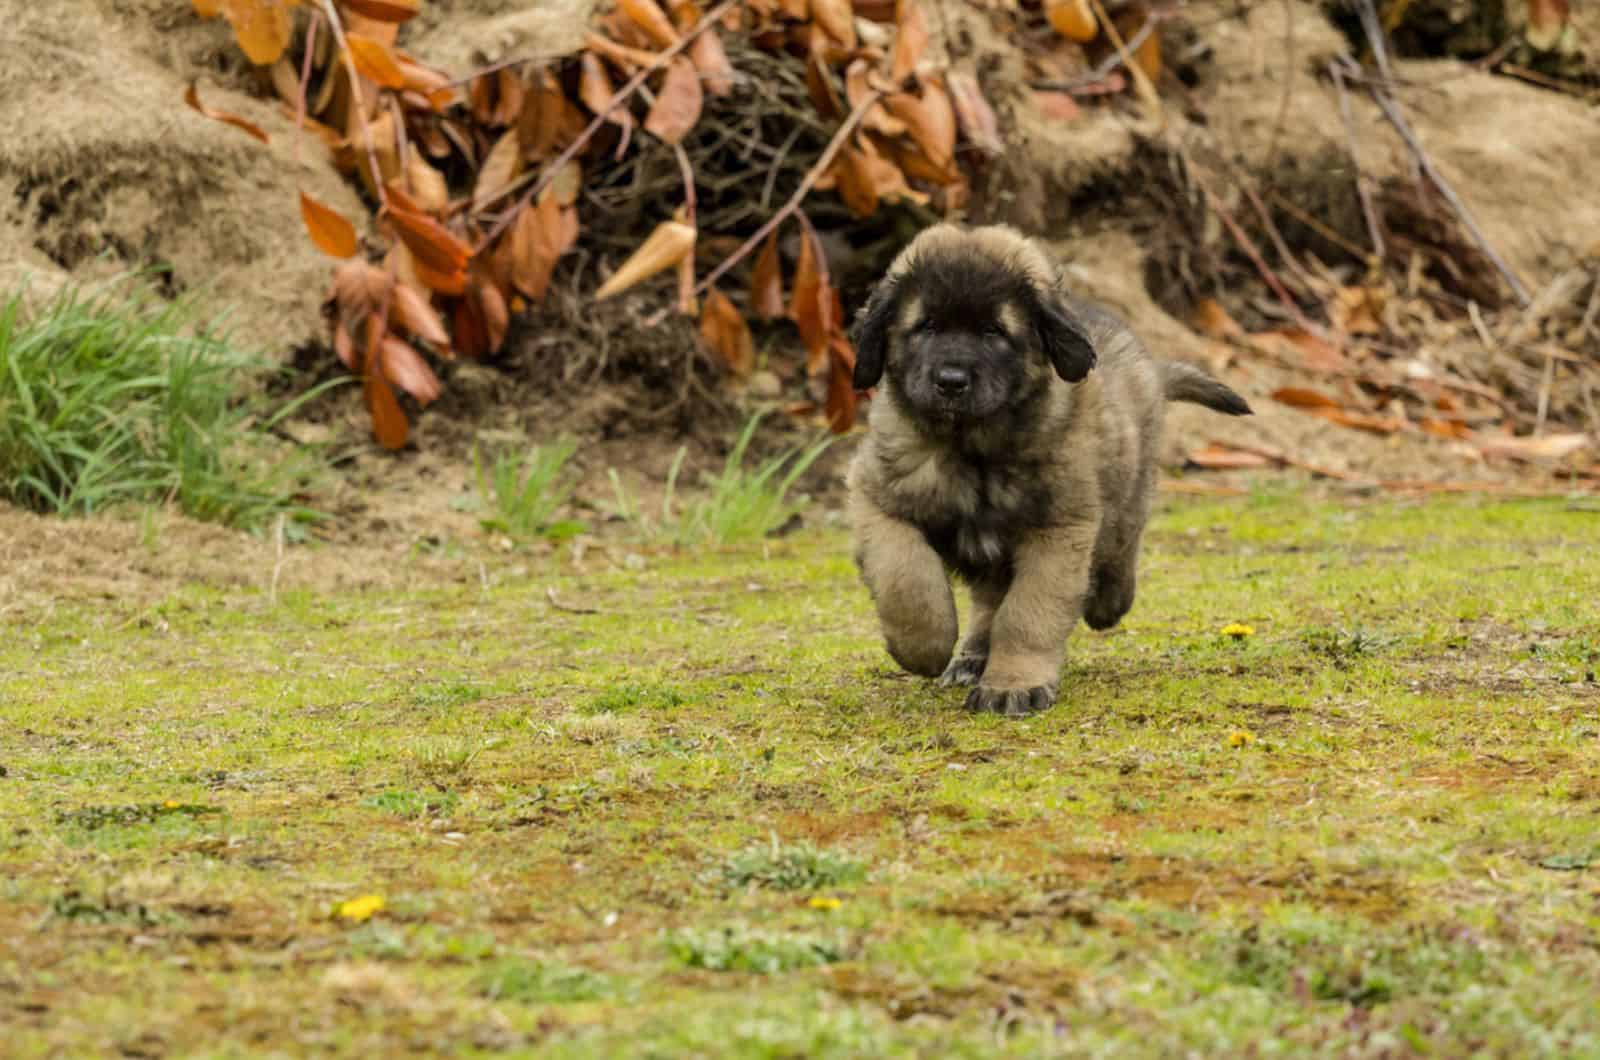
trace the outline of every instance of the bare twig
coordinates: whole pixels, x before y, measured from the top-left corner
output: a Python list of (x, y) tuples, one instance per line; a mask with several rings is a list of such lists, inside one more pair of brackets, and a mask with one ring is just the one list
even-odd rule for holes
[(301, 162), (301, 146), (307, 107), (307, 96), (313, 56), (315, 49), (318, 28), (321, 17), (320, 13), (313, 10), (310, 15), (297, 97), (296, 116), (296, 133), (294, 149), (294, 165), (297, 170)]
[(360, 123), (376, 196), (381, 204), (387, 208), (387, 196), (360, 87), (361, 76), (356, 69), (342, 26), (332, 0), (322, 0), (323, 13), (328, 21), (350, 80), (351, 95)]
[[(785, 204), (777, 211), (731, 255), (701, 281), (694, 290), (695, 297), (704, 294), (718, 280), (759, 246), (771, 232), (796, 211), (815, 183), (831, 165), (835, 157), (867, 113), (886, 93), (881, 89), (872, 89), (844, 120), (819, 158), (806, 173), (800, 185)], [(653, 320), (659, 323), (659, 313)]]
[(473, 253), (480, 253), (502, 234), (517, 214), (535, 200), (567, 163), (585, 148), (590, 140), (609, 119), (610, 115), (626, 102), (655, 73), (662, 69), (699, 36), (744, 0), (726, 0), (710, 10), (674, 44), (662, 51), (650, 65), (641, 70), (614, 92), (609, 102), (595, 116), (574, 141), (555, 160), (544, 167), (539, 180), (519, 199), (515, 207), (503, 213), (496, 223), (478, 244)]
[(1348, 151), (1355, 170), (1355, 183), (1363, 213), (1373, 246), (1373, 254), (1380, 262), (1386, 257), (1386, 251), (1381, 228), (1358, 152), (1358, 139), (1345, 83), (1345, 72), (1338, 60), (1329, 63), (1330, 74), (1335, 85), (1346, 130)]
[(1189, 166), (1189, 174), (1199, 187), (1209, 206), (1221, 220), (1239, 246), (1250, 259), (1259, 274), (1286, 308), (1297, 325), (1309, 333), (1318, 334), (1321, 330), (1311, 323), (1277, 276), (1266, 263), (1255, 244), (1244, 231), (1201, 175), (1197, 167)]
[(1135, 85), (1152, 118), (1161, 121), (1164, 116), (1159, 97), (1154, 85), (1141, 66), (1134, 62), (1131, 47), (1126, 43), (1100, 0), (1090, 0), (1097, 19), (1115, 47), (1123, 65), (1134, 79)]
[(1030, 82), (1030, 87), (1043, 90), (1072, 92), (1101, 82), (1118, 68), (1127, 64), (1133, 52), (1139, 48), (1163, 20), (1168, 16), (1168, 12), (1156, 11), (1149, 15), (1136, 33), (1128, 38), (1125, 49), (1116, 51), (1090, 71), (1082, 76), (1069, 81), (1040, 81)]

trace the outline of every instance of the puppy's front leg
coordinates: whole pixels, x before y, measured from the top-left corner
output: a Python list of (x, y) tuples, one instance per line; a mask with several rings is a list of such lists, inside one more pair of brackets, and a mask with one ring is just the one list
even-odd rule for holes
[(993, 619), (989, 659), (980, 682), (967, 698), (967, 709), (1013, 715), (1033, 714), (1050, 706), (1056, 698), (1065, 640), (1082, 615), (1096, 530), (1091, 524), (1080, 524), (1032, 533), (1017, 547), (1012, 582)]
[(992, 627), (995, 614), (1004, 597), (1007, 584), (1002, 577), (996, 576), (972, 582), (970, 586), (971, 608), (968, 631), (958, 651), (940, 678), (940, 683), (947, 686), (957, 685), (972, 686), (979, 682), (987, 664), (990, 652)]
[(914, 526), (890, 516), (863, 498), (851, 501), (856, 540), (855, 560), (875, 604), (888, 651), (903, 668), (915, 674), (932, 677), (942, 674), (953, 652), (957, 634), (957, 616), (949, 580), (941, 560)]

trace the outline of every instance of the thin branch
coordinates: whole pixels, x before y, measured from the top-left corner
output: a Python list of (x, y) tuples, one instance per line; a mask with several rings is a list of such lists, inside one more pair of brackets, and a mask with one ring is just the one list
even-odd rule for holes
[(1157, 11), (1149, 15), (1136, 33), (1127, 40), (1125, 50), (1116, 51), (1092, 70), (1080, 77), (1069, 81), (1042, 81), (1030, 82), (1030, 87), (1043, 90), (1072, 92), (1101, 82), (1119, 67), (1127, 64), (1132, 53), (1139, 48), (1156, 28), (1158, 24), (1168, 16), (1169, 12)]
[(760, 245), (771, 232), (796, 211), (815, 183), (831, 165), (835, 157), (871, 108), (887, 93), (881, 89), (872, 89), (852, 111), (837, 130), (822, 154), (805, 175), (800, 185), (785, 204), (775, 213), (727, 259), (699, 283), (694, 292), (696, 296), (705, 293), (719, 279)]
[(1132, 47), (1126, 43), (1100, 0), (1089, 0), (1102, 28), (1115, 46), (1124, 66), (1128, 70), (1143, 101), (1149, 110), (1152, 118), (1160, 121), (1164, 116), (1159, 97), (1154, 85), (1143, 69), (1133, 60)]
[(662, 51), (652, 63), (640, 71), (613, 93), (611, 99), (568, 147), (552, 162), (545, 166), (538, 181), (519, 199), (515, 207), (505, 212), (475, 248), (474, 253), (480, 253), (499, 237), (517, 214), (535, 200), (567, 163), (584, 149), (592, 138), (609, 119), (610, 115), (630, 99), (651, 75), (663, 68), (698, 37), (744, 0), (726, 0), (708, 12), (674, 44)]
[(1209, 206), (1222, 221), (1236, 242), (1250, 259), (1259, 274), (1286, 308), (1297, 325), (1309, 333), (1315, 334), (1320, 331), (1308, 319), (1277, 276), (1266, 263), (1255, 245), (1194, 166), (1189, 166), (1189, 175), (1199, 187)]
[(1380, 263), (1386, 256), (1386, 249), (1378, 218), (1361, 164), (1357, 147), (1357, 136), (1352, 112), (1345, 83), (1345, 72), (1338, 59), (1329, 63), (1330, 74), (1336, 87), (1347, 136), (1347, 146), (1355, 172), (1355, 183), (1363, 213), (1373, 247), (1373, 253)]
[(382, 206), (387, 207), (387, 197), (381, 172), (376, 156), (374, 139), (371, 132), (360, 87), (361, 77), (354, 65), (354, 60), (332, 0), (322, 0), (323, 12), (328, 21), (350, 80), (352, 98), (360, 123), (374, 185), (374, 193)]
[(304, 54), (297, 98), (296, 119), (296, 135), (294, 149), (294, 164), (297, 171), (301, 162), (301, 150), (307, 106), (307, 99), (312, 62), (315, 49), (317, 32), (321, 17), (320, 13), (313, 10), (309, 17)]

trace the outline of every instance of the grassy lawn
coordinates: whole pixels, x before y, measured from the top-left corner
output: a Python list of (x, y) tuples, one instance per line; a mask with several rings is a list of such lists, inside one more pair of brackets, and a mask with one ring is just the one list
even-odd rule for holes
[(941, 690), (892, 669), (839, 531), (812, 531), (745, 549), (646, 554), (642, 563), (487, 557), (483, 583), (399, 593), (235, 593), (179, 584), (158, 604), (71, 605), (0, 617), (0, 1026), (4, 1055), (512, 1054), (563, 1056), (1411, 1055), (1600, 1056), (1600, 514), (1558, 501), (1331, 504), (1289, 492), (1226, 501), (1166, 500), (1148, 545), (1141, 599), (1120, 631), (1074, 634), (1058, 707), (1030, 721), (964, 715), (961, 690)]

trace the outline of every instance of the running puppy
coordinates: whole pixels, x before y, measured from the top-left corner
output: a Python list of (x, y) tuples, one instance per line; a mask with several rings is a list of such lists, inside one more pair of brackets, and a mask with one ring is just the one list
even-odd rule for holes
[[(1109, 312), (1065, 293), (1057, 268), (1044, 251), (1013, 228), (939, 225), (922, 232), (895, 260), (854, 324), (856, 389), (880, 386), (870, 414), (871, 431), (852, 462), (848, 478), (857, 565), (874, 601), (889, 652), (905, 670), (971, 687), (968, 709), (1023, 715), (1050, 707), (1057, 693), (1064, 643), (1081, 616), (1094, 630), (1113, 627), (1133, 605), (1139, 544), (1154, 494), (1155, 457), (1167, 401), (1188, 401), (1234, 416), (1252, 411), (1239, 395), (1188, 365), (1157, 359)], [(957, 614), (947, 573), (953, 571), (969, 585), (972, 625), (957, 651)]]

